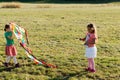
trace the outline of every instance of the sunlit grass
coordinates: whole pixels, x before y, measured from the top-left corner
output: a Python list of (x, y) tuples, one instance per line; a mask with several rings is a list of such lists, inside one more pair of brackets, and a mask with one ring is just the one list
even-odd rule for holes
[[(7, 9), (1, 8), (0, 11), (0, 15), (1, 19), (0, 24), (0, 43), (0, 58), (3, 62), (5, 59), (4, 50), (5, 44), (5, 40), (3, 35), (4, 33), (3, 29), (5, 24), (11, 22), (15, 22), (28, 30), (28, 34), (30, 43), (29, 47), (33, 50), (34, 55), (39, 59), (42, 59), (50, 63), (55, 64), (59, 67), (57, 69), (45, 68), (44, 66), (40, 65), (36, 65), (29, 59), (27, 57), (24, 52), (24, 51), (19, 45), (16, 39), (15, 40), (15, 44), (17, 48), (18, 52), (18, 56), (17, 57), (19, 62), (22, 66), (20, 68), (12, 69), (11, 72), (7, 71), (5, 71), (2, 63), (0, 63), (0, 79), (11, 80), (9, 79), (18, 80), (71, 80), (91, 80), (95, 79), (106, 80), (112, 79), (110, 80), (117, 80), (119, 79), (120, 71), (120, 57), (119, 59), (120, 53), (119, 45), (120, 43), (120, 35), (119, 31), (120, 27), (120, 15), (119, 17), (120, 9), (120, 5), (114, 6), (110, 4), (98, 4), (100, 5), (92, 4), (58, 4), (46, 4), (43, 6), (39, 4), (21, 4), (21, 8), (17, 9)], [(97, 44), (98, 50), (98, 57), (95, 59), (97, 72), (94, 74), (89, 73), (84, 70), (87, 64), (87, 60), (84, 56), (84, 52), (85, 48), (84, 49), (83, 43), (75, 38), (84, 37), (86, 32), (86, 25), (91, 22), (95, 23), (97, 27), (98, 31), (99, 40)], [(42, 8), (46, 5), (50, 6), (51, 7)], [(38, 7), (39, 5), (43, 7)]]

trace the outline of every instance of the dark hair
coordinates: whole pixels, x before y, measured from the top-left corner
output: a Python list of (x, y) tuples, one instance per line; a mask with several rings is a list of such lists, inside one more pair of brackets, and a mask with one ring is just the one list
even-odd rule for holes
[(91, 24), (91, 23), (87, 25), (87, 27), (92, 28), (94, 27), (93, 24)]
[(96, 31), (96, 29), (94, 25), (94, 24), (91, 23), (87, 25), (87, 28), (89, 28), (93, 30), (93, 33), (97, 32)]
[(93, 32), (91, 33), (94, 33), (96, 37), (96, 41), (98, 41), (97, 30), (95, 24), (90, 23), (90, 24), (87, 25), (87, 28), (90, 28)]
[(10, 25), (8, 24), (6, 24), (4, 30), (5, 31), (7, 31), (5, 30), (10, 28)]

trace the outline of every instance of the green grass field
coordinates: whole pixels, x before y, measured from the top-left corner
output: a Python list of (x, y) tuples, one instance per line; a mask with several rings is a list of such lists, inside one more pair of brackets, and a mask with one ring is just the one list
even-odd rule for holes
[[(6, 57), (4, 52), (5, 44), (4, 33), (3, 29), (5, 24), (11, 22), (15, 22), (28, 30), (29, 39), (30, 43), (29, 47), (32, 49), (34, 54), (38, 59), (42, 59), (50, 63), (55, 64), (59, 67), (55, 69), (49, 68), (45, 68), (44, 66), (40, 65), (36, 65), (26, 56), (24, 51), (19, 45), (16, 39), (15, 40), (15, 44), (17, 48), (18, 52), (18, 61), (22, 66), (19, 68), (14, 68), (10, 70), (12, 71), (6, 71), (5, 68), (1, 62), (0, 65), (0, 80), (120, 80), (120, 25), (120, 7), (119, 3), (101, 4), (23, 4), (22, 2), (21, 7), (22, 8), (14, 9), (0, 8), (0, 60), (5, 61), (5, 57)], [(95, 59), (97, 72), (93, 74), (93, 73), (86, 72), (84, 69), (87, 65), (87, 60), (84, 56), (85, 48), (83, 45), (84, 44), (75, 38), (84, 37), (86, 32), (86, 25), (91, 22), (96, 24), (98, 32), (99, 40), (97, 44), (98, 52), (97, 58)], [(0, 2), (0, 6), (4, 5)], [(12, 59), (11, 62), (12, 64)]]

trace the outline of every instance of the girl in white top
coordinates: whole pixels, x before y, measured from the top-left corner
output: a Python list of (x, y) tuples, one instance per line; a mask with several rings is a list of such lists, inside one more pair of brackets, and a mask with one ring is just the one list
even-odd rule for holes
[(85, 44), (84, 44), (86, 47), (86, 51), (85, 56), (87, 57), (88, 61), (88, 68), (86, 70), (91, 72), (95, 72), (96, 71), (95, 68), (94, 58), (97, 56), (97, 49), (95, 45), (95, 44), (97, 40), (97, 33), (95, 25), (91, 24), (88, 24), (87, 27), (88, 33), (87, 33), (85, 38), (80, 38), (80, 40), (85, 41)]

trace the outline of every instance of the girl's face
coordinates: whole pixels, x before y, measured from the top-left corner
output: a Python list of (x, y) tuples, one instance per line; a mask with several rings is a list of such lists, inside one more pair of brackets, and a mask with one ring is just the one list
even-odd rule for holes
[(10, 32), (12, 30), (9, 28), (7, 28), (6, 31)]
[(89, 33), (93, 33), (93, 28), (87, 27), (87, 29)]

